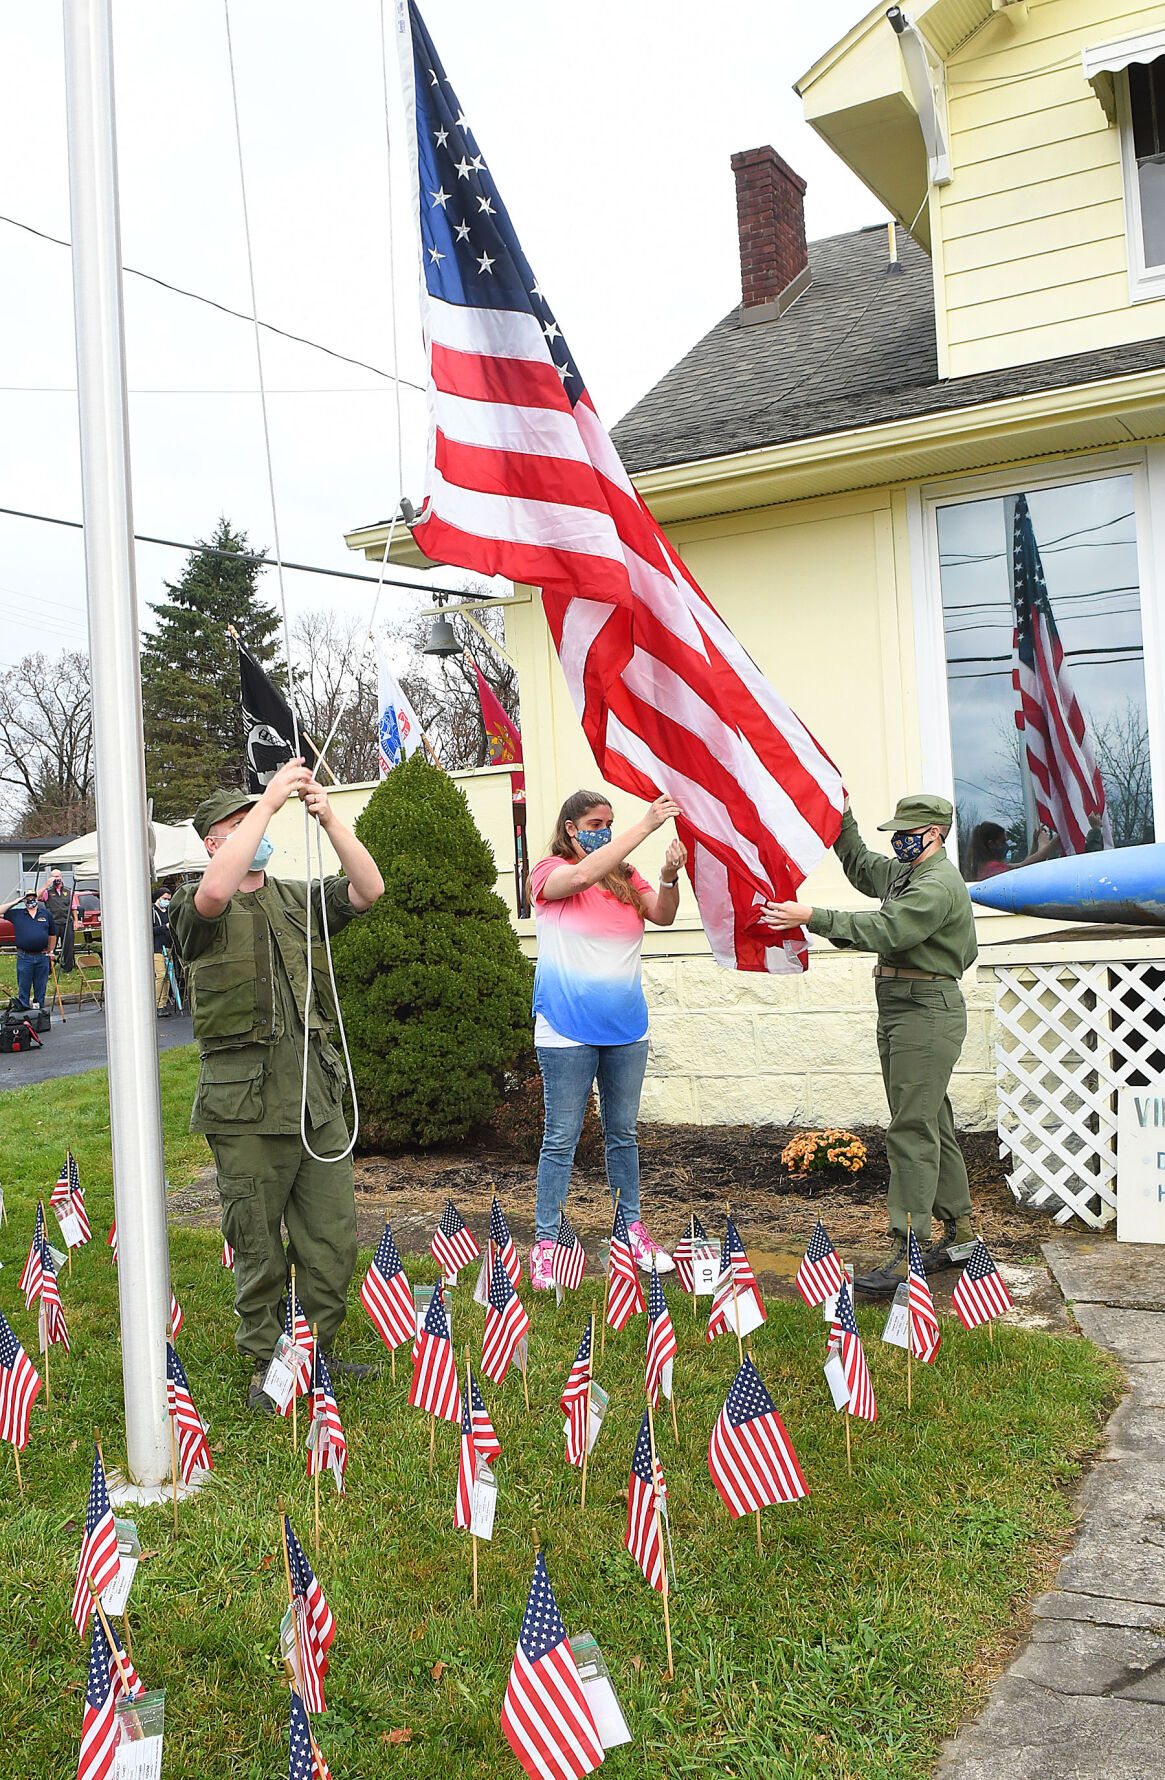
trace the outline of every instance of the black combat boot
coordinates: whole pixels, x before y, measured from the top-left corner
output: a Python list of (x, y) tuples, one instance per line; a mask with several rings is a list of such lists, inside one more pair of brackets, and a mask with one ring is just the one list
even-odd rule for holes
[(892, 1297), (907, 1275), (907, 1245), (904, 1238), (895, 1235), (888, 1258), (878, 1267), (860, 1277), (856, 1277), (854, 1283), (855, 1289), (869, 1295), (884, 1297)]

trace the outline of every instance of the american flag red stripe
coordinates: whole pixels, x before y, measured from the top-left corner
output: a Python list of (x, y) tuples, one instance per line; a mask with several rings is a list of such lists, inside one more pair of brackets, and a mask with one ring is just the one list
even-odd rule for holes
[(495, 1194), (492, 1200), (489, 1233), (489, 1239), (493, 1246), (493, 1253), (499, 1256), (512, 1286), (517, 1287), (521, 1281), (522, 1267), (502, 1209)]
[[(289, 1284), (284, 1317), (284, 1333), (303, 1357), (296, 1361), (294, 1390), (280, 1412), (285, 1419), (291, 1416), (293, 1403), (300, 1397), (311, 1393), (315, 1343), (311, 1328), (298, 1298), (298, 1292)], [(410, 1319), (410, 1334), (413, 1327)]]
[(968, 1330), (1004, 1314), (1014, 1305), (984, 1242), (980, 1236), (966, 1263), (951, 1296), (952, 1306)]
[(908, 1306), (908, 1336), (912, 1354), (924, 1363), (933, 1363), (941, 1346), (941, 1334), (917, 1238), (911, 1229), (909, 1241)]
[(410, 1405), (452, 1422), (460, 1422), (460, 1394), (448, 1326), (439, 1287), (433, 1293), (416, 1347), (409, 1396)]
[(752, 1295), (761, 1321), (767, 1321), (767, 1314), (757, 1281), (733, 1220), (728, 1216), (720, 1257), (720, 1273), (715, 1286), (705, 1341), (711, 1343), (718, 1335), (737, 1331), (739, 1306), (746, 1296)]
[(13, 1332), (5, 1317), (0, 1312), (0, 1439), (12, 1442), (19, 1452), (27, 1446), (31, 1410), (41, 1386), (40, 1376)]
[(184, 1312), (172, 1290), (170, 1304), (170, 1320), (172, 1337), (177, 1338), (184, 1323)]
[(311, 1421), (307, 1446), (307, 1474), (310, 1478), (318, 1471), (332, 1469), (338, 1493), (344, 1494), (343, 1479), (347, 1462), (347, 1446), (330, 1377), (324, 1356), (317, 1342), (313, 1358), (314, 1380)]
[(472, 1493), (476, 1470), (477, 1456), (474, 1442), (470, 1372), (466, 1367), (466, 1388), (461, 1397), (461, 1431), (457, 1487), (454, 1509), (454, 1527), (468, 1531), (472, 1518)]
[(88, 1584), (90, 1577), (99, 1594), (117, 1576), (119, 1566), (116, 1531), (100, 1454), (95, 1444), (90, 1486), (72, 1605), (72, 1617), (79, 1634), (83, 1636), (94, 1609)]
[(522, 1342), (527, 1339), (530, 1328), (529, 1318), (511, 1284), (499, 1256), (495, 1257), (493, 1273), (490, 1283), (485, 1318), (481, 1367), (482, 1373), (495, 1384), (502, 1382)]
[(179, 1477), (182, 1482), (191, 1482), (199, 1471), (213, 1469), (213, 1462), (207, 1441), (205, 1428), (194, 1403), (185, 1371), (172, 1345), (167, 1343), (167, 1410), (173, 1420), (179, 1459)]
[(40, 1315), (42, 1320), (46, 1344), (62, 1344), (67, 1354), (70, 1350), (70, 1342), (57, 1282), (56, 1270), (46, 1241), (42, 1244), (41, 1261)]
[(825, 1230), (823, 1223), (818, 1219), (812, 1232), (806, 1251), (795, 1276), (795, 1283), (806, 1303), (812, 1308), (822, 1305), (839, 1290), (844, 1276), (842, 1265)]
[(475, 1376), (471, 1375), (471, 1406), (473, 1437), (476, 1453), (489, 1465), (501, 1454), (501, 1446)]
[(40, 1295), (42, 1284), (41, 1251), (45, 1236), (44, 1204), (38, 1201), (33, 1238), (18, 1283), (18, 1289), (25, 1294), (26, 1309), (30, 1309)]
[(360, 1299), (385, 1344), (394, 1349), (415, 1338), (415, 1313), (412, 1295), (390, 1228), (387, 1223), (360, 1291)]
[(797, 1500), (808, 1494), (808, 1488), (789, 1435), (751, 1359), (744, 1358), (710, 1437), (708, 1457), (709, 1475), (734, 1519), (767, 1505)]
[(582, 1466), (586, 1448), (587, 1426), (587, 1403), (589, 1387), (592, 1376), (592, 1325), (589, 1319), (560, 1400), (560, 1406), (566, 1418), (566, 1462), (576, 1468)]
[(459, 1271), (480, 1255), (480, 1250), (472, 1234), (465, 1225), (452, 1201), (448, 1199), (430, 1244), (430, 1251), (447, 1276), (454, 1278)]
[(672, 1252), (678, 1280), (684, 1292), (691, 1295), (695, 1285), (694, 1258), (697, 1253), (711, 1255), (714, 1251), (700, 1220), (692, 1212), (688, 1227)]
[(551, 1275), (555, 1283), (569, 1290), (576, 1290), (580, 1285), (585, 1267), (586, 1255), (564, 1209), (562, 1209), (551, 1258)]
[(335, 1624), (322, 1588), (295, 1534), (288, 1517), (284, 1515), (284, 1534), (294, 1604), (298, 1610), (299, 1646), (303, 1654), (302, 1695), (308, 1712), (325, 1711), (323, 1684), (329, 1665), (329, 1652), (335, 1637)]
[(623, 1330), (632, 1315), (644, 1312), (645, 1303), (625, 1216), (621, 1204), (616, 1204), (612, 1234), (609, 1247), (608, 1274), (609, 1281), (605, 1317), (607, 1325), (617, 1332)]
[(526, 1608), (502, 1708), (501, 1727), (518, 1761), (531, 1780), (577, 1780), (599, 1766), (605, 1757), (597, 1728), (584, 1694), (542, 1555), (538, 1552)]
[(663, 1474), (657, 1457), (653, 1467), (649, 1421), (645, 1410), (637, 1439), (628, 1485), (628, 1505), (625, 1546), (639, 1565), (649, 1585), (658, 1592), (664, 1592), (666, 1579), (662, 1538)]
[(107, 1246), (112, 1250), (112, 1260), (116, 1266), (118, 1257), (118, 1242), (117, 1237), (116, 1218), (111, 1225), (107, 1241)]
[(672, 1369), (677, 1351), (676, 1337), (657, 1272), (653, 1265), (649, 1286), (647, 1308), (646, 1361), (646, 1389), (653, 1411), (659, 1404), (661, 1391), (671, 1399)]
[(222, 1244), (221, 1264), (224, 1269), (234, 1270), (234, 1250), (224, 1237)]
[[(779, 939), (757, 921), (757, 905), (767, 897), (790, 898), (837, 835), (844, 792), (836, 768), (757, 668), (697, 586), (638, 496), (597, 416), (417, 12), (410, 4), (411, 34), (400, 35), (407, 103), (417, 128), (418, 202), (425, 278), (425, 329), (430, 355), (431, 455), (415, 542), (432, 559), (538, 586), (571, 696), (605, 780), (649, 801), (664, 791), (679, 801), (700, 913), (718, 961), (737, 968), (776, 971), (804, 969), (807, 952), (800, 933)], [(472, 170), (459, 184), (458, 155)]]
[(872, 1423), (876, 1420), (877, 1413), (875, 1396), (866, 1358), (857, 1325), (848, 1283), (843, 1283), (838, 1293), (836, 1319), (840, 1335), (840, 1352), (846, 1384), (849, 1394), (849, 1413)]

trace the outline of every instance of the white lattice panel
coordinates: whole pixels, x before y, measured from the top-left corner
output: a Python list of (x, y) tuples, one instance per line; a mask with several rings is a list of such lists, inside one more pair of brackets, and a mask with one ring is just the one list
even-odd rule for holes
[(1141, 1084), (1161, 1070), (1165, 1038), (1165, 958), (995, 965), (996, 1073), (1000, 1153), (1013, 1163), (1008, 1182), (1015, 1197), (1027, 1205), (1046, 1206), (1061, 1225), (1075, 1216), (1097, 1229), (1116, 1217), (1116, 1092), (1120, 1086)]

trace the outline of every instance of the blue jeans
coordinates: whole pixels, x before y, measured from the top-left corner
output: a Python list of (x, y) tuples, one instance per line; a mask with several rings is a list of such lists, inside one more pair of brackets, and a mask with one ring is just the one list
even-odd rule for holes
[(47, 992), (50, 970), (48, 951), (37, 954), (18, 951), (16, 958), (17, 996), (23, 1007), (30, 1007), (34, 1001), (43, 1008)]
[(647, 1059), (647, 1038), (630, 1044), (603, 1046), (536, 1047), (543, 1080), (545, 1115), (544, 1137), (538, 1163), (536, 1205), (536, 1238), (553, 1240), (557, 1232), (560, 1208), (566, 1204), (574, 1157), (592, 1087), (597, 1078), (608, 1182), (613, 1203), (617, 1192), (629, 1224), (640, 1218), (639, 1157), (636, 1136), (636, 1124)]

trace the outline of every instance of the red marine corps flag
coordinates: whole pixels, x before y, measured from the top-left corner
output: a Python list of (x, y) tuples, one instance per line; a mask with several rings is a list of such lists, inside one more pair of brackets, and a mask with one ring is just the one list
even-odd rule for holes
[(414, 121), (413, 158), (424, 279), (423, 318), (429, 357), (430, 430), (425, 496), (413, 540), (433, 560), (538, 586), (575, 708), (605, 781), (650, 802), (664, 792), (676, 800), (701, 917), (718, 963), (739, 969), (782, 972), (804, 969), (808, 948), (799, 930), (778, 937), (757, 919), (760, 902), (790, 899), (839, 833), (844, 791), (836, 768), (744, 650), (689, 574), (639, 497), (600, 421), (415, 4), (398, 10), (405, 99)]

